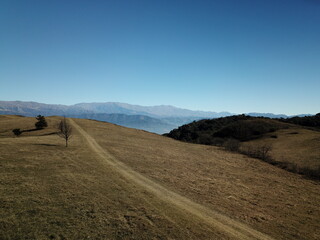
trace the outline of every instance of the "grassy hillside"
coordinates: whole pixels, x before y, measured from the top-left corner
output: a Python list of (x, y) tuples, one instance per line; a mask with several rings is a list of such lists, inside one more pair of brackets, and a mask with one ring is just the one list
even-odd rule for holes
[(320, 132), (308, 129), (302, 128), (298, 126), (292, 126), (287, 129), (282, 129), (272, 133), (265, 134), (262, 138), (255, 140), (242, 143), (242, 148), (253, 147), (251, 148), (256, 148), (264, 145), (272, 147), (270, 153), (271, 160), (282, 167), (294, 172), (299, 173), (320, 179)]
[[(8, 129), (18, 126), (25, 130), (33, 126), (34, 118), (10, 117), (1, 117), (0, 124), (2, 131), (0, 141), (0, 162), (1, 166), (0, 180), (1, 184), (0, 195), (0, 239), (153, 239), (189, 239), (204, 238), (208, 236), (227, 239), (226, 235), (204, 225), (197, 219), (190, 219), (189, 215), (165, 202), (156, 199), (143, 188), (125, 179), (104, 162), (93, 154), (83, 138), (75, 131), (74, 135), (70, 142), (70, 147), (65, 148), (62, 139), (52, 134), (57, 130), (52, 127), (59, 123), (59, 118), (47, 118), (49, 125), (47, 129), (28, 133), (17, 138)], [(88, 121), (94, 126), (96, 122)]]
[(294, 118), (286, 120), (278, 120), (260, 117), (252, 117), (244, 115), (240, 115), (222, 118), (206, 120), (202, 120), (182, 126), (165, 135), (178, 140), (187, 142), (219, 146), (223, 146), (227, 149), (239, 152), (262, 159), (290, 171), (303, 174), (307, 176), (320, 179), (320, 131), (316, 128), (308, 128), (290, 123), (292, 119), (298, 119), (306, 121), (310, 124), (314, 122), (314, 127), (316, 127), (318, 115), (310, 117)]
[(318, 239), (320, 235), (319, 227), (320, 221), (320, 188), (319, 184), (252, 158), (224, 151), (216, 147), (185, 143), (139, 130), (130, 129), (96, 121), (74, 119), (74, 135), (70, 142), (70, 147), (65, 148), (63, 140), (54, 135), (58, 117), (47, 118), (49, 125), (47, 129), (23, 133), (20, 137), (14, 137), (10, 129), (16, 128), (29, 129), (33, 127), (34, 118), (10, 117), (0, 117), (0, 184), (0, 239), (189, 239)]

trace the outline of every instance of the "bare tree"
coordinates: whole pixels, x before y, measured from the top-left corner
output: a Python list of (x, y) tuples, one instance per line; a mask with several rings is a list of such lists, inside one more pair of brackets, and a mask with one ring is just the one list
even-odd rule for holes
[(68, 141), (71, 137), (72, 133), (72, 129), (71, 125), (70, 125), (65, 117), (64, 117), (63, 121), (62, 119), (58, 127), (59, 130), (58, 135), (63, 138), (65, 139), (66, 147), (68, 146)]

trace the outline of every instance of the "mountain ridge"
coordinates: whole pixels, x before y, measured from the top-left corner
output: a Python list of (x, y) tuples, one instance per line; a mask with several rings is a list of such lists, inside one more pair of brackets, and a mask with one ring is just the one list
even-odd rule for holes
[[(84, 118), (110, 122), (116, 124), (127, 127), (136, 128), (160, 134), (169, 132), (173, 129), (196, 120), (216, 118), (230, 116), (236, 114), (228, 112), (216, 112), (184, 109), (169, 105), (144, 106), (118, 102), (105, 102), (79, 103), (71, 105), (41, 103), (32, 101), (0, 101), (0, 114), (9, 115), (38, 116), (36, 115), (52, 116), (57, 115), (69, 117)], [(246, 114), (252, 116), (261, 116), (273, 118), (286, 118), (290, 116), (282, 114), (262, 113), (255, 113), (253, 112)], [(301, 116), (305, 116), (309, 114), (302, 115)], [(149, 118), (142, 117), (144, 116)]]
[(0, 112), (12, 112), (20, 114), (27, 112), (22, 109), (36, 109), (42, 111), (48, 109), (52, 109), (58, 111), (65, 112), (67, 109), (71, 114), (75, 111), (87, 113), (120, 113), (146, 115), (153, 117), (155, 116), (160, 117), (173, 117), (171, 116), (180, 117), (200, 116), (203, 117), (217, 117), (232, 114), (228, 112), (216, 112), (193, 110), (186, 109), (168, 105), (144, 106), (125, 103), (115, 102), (103, 102), (83, 103), (79, 103), (71, 105), (55, 104), (50, 104), (42, 103), (31, 101), (0, 101)]

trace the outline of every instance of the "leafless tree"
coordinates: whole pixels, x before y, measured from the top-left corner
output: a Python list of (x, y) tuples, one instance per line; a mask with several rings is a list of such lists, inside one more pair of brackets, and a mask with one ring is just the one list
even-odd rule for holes
[(64, 119), (59, 123), (58, 130), (59, 130), (58, 133), (59, 136), (65, 139), (66, 147), (68, 146), (68, 142), (72, 135), (72, 128), (70, 124), (70, 122), (69, 124), (67, 120), (64, 116)]

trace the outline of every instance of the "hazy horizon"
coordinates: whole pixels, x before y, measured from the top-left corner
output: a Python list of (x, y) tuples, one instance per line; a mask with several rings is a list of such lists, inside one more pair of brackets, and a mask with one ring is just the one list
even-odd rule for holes
[(120, 1), (56, 1), (52, 2), (38, 1), (5, 0), (0, 2), (0, 32), (2, 37), (0, 47), (0, 97), (5, 101), (32, 101), (50, 104), (72, 105), (83, 102), (119, 102), (144, 106), (167, 105), (187, 109), (204, 111), (242, 113), (256, 112), (292, 115), (301, 114), (317, 114), (320, 110), (320, 4), (314, 0), (254, 1), (249, 0), (205, 1)]
[(106, 102), (80, 102), (72, 104), (49, 103), (33, 101), (15, 100), (8, 100), (10, 101), (0, 99), (0, 103), (1, 101), (8, 102), (28, 102), (44, 104), (52, 105), (56, 105), (73, 106), (79, 104), (102, 104), (109, 103), (122, 104), (126, 104), (134, 106), (145, 107), (171, 107), (186, 110), (203, 112), (222, 113), (228, 113), (238, 115), (236, 114), (241, 114), (258, 113), (265, 114), (284, 115), (290, 116), (301, 115), (314, 115), (318, 113), (320, 112), (312, 113), (305, 113), (291, 114), (287, 114), (283, 112), (264, 112), (258, 111), (244, 112), (238, 112), (222, 111), (218, 112), (213, 110), (193, 109), (185, 108), (173, 105), (159, 104), (161, 105), (144, 105), (136, 104), (121, 102), (112, 102), (114, 101)]

